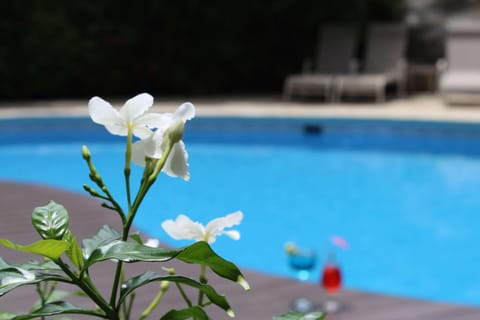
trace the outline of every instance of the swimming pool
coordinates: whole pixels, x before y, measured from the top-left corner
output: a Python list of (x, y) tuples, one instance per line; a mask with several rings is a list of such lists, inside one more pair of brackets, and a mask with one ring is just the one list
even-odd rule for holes
[[(239, 229), (243, 236), (239, 242), (224, 237), (217, 240), (213, 248), (243, 267), (284, 276), (294, 276), (287, 264), (283, 246), (288, 241), (315, 248), (321, 260), (330, 248), (328, 240), (331, 235), (341, 235), (350, 242), (351, 249), (337, 253), (345, 274), (345, 287), (421, 298), (480, 305), (480, 278), (477, 271), (480, 254), (475, 245), (480, 239), (480, 209), (480, 125), (470, 124), (333, 119), (199, 118), (188, 123), (185, 139), (190, 156), (191, 180), (187, 183), (180, 179), (162, 178), (146, 202), (136, 226), (143, 231), (175, 245), (183, 243), (171, 241), (160, 228), (160, 223), (181, 213), (203, 222), (239, 209), (246, 215)], [(81, 144), (88, 144), (98, 169), (116, 194), (123, 192), (122, 183), (113, 183), (122, 173), (122, 161), (111, 162), (112, 156), (123, 157), (123, 139), (111, 136), (102, 128), (83, 118), (63, 119), (17, 119), (0, 121), (0, 178), (45, 183), (82, 192), (82, 185), (88, 182), (87, 169), (80, 155)], [(319, 267), (312, 281), (318, 281)]]

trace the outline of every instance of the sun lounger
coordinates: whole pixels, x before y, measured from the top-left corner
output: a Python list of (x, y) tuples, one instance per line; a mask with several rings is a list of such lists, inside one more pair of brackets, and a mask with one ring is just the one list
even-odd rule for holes
[(480, 104), (480, 22), (477, 20), (471, 20), (467, 18), (456, 18), (447, 22), (446, 27), (446, 60), (440, 65), (439, 90), (442, 97), (447, 104)]
[(284, 85), (284, 99), (290, 99), (293, 97), (307, 97), (309, 96), (322, 97), (327, 101), (332, 99), (332, 88), (334, 76), (338, 74), (344, 74), (349, 73), (352, 68), (352, 64), (355, 47), (355, 30), (352, 26), (326, 25), (320, 28), (319, 43), (314, 61), (314, 69), (312, 73), (305, 73), (289, 75), (286, 79)]
[(347, 96), (358, 96), (373, 95), (379, 103), (386, 100), (386, 90), (388, 85), (395, 85), (399, 95), (403, 94), (405, 85), (405, 61), (404, 61), (406, 41), (406, 27), (402, 24), (375, 24), (370, 27), (366, 47), (366, 53), (363, 71), (361, 74), (348, 75), (344, 75), (336, 77), (335, 86), (335, 94), (338, 99)]

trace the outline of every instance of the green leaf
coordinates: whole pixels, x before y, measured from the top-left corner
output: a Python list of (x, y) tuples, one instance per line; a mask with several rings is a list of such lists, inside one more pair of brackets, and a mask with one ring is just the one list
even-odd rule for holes
[(103, 314), (95, 311), (76, 306), (68, 302), (62, 301), (59, 301), (51, 303), (45, 305), (41, 308), (34, 311), (28, 314), (15, 316), (10, 320), (24, 320), (49, 316), (63, 314), (78, 314), (91, 315), (99, 317), (103, 317)]
[(0, 257), (0, 269), (7, 268), (5, 267), (10, 267), (11, 265), (4, 260), (4, 259)]
[(7, 268), (0, 270), (0, 288), (2, 288), (13, 284), (30, 282), (35, 280), (36, 276), (34, 272), (26, 270), (20, 268), (16, 268), (12, 267), (13, 268)]
[(162, 276), (153, 272), (148, 271), (138, 276), (131, 278), (122, 285), (120, 296), (120, 302), (124, 301), (128, 295), (138, 288), (149, 283), (157, 281), (166, 281), (184, 284), (196, 288), (203, 293), (208, 297), (211, 302), (226, 311), (230, 315), (234, 315), (231, 307), (225, 297), (225, 296), (218, 294), (212, 286), (204, 284), (189, 278), (181, 276)]
[(0, 270), (0, 297), (7, 293), (21, 286), (35, 284), (44, 281), (56, 281), (69, 282), (69, 279), (64, 278), (59, 275), (52, 274), (46, 273), (42, 273), (34, 272), (16, 267), (9, 267)]
[[(72, 291), (58, 290), (54, 290), (48, 297), (48, 299), (43, 303), (52, 303), (63, 299), (70, 296), (77, 296), (86, 297), (86, 294), (82, 291)], [(42, 304), (42, 300), (39, 300), (33, 305), (32, 310), (36, 310), (40, 308)]]
[(245, 290), (249, 290), (249, 286), (239, 269), (232, 263), (222, 258), (215, 253), (205, 241), (197, 242), (187, 247), (175, 250), (167, 250), (160, 248), (154, 248), (131, 242), (127, 242), (116, 240), (94, 250), (85, 264), (86, 269), (97, 262), (112, 259), (127, 262), (135, 262), (139, 261), (152, 262), (161, 262), (170, 260), (176, 258), (184, 262), (205, 265), (212, 269), (215, 273), (222, 277), (239, 283)]
[(207, 242), (199, 241), (183, 249), (176, 257), (178, 259), (188, 263), (191, 263), (207, 265), (212, 271), (222, 277), (239, 283), (245, 290), (249, 290), (250, 288), (243, 275), (236, 265), (231, 262), (224, 259), (217, 255), (210, 247)]
[(84, 261), (82, 253), (82, 250), (78, 243), (76, 237), (69, 231), (71, 230), (67, 230), (62, 239), (70, 243), (70, 246), (66, 252), (67, 256), (69, 257), (72, 262), (79, 270), (82, 269)]
[(159, 248), (154, 248), (131, 242), (116, 240), (94, 250), (91, 254), (89, 258), (85, 263), (86, 269), (97, 262), (111, 259), (124, 261), (125, 262), (135, 262), (139, 261), (152, 262), (157, 262), (168, 261), (177, 255), (180, 250), (167, 250)]
[(282, 315), (276, 316), (273, 317), (272, 320), (322, 320), (326, 319), (327, 314), (319, 311), (316, 312), (312, 312), (305, 314), (302, 313), (291, 311), (287, 313)]
[(10, 267), (18, 267), (22, 269), (29, 270), (61, 270), (61, 268), (57, 265), (51, 261), (49, 261), (42, 263), (35, 260), (28, 261), (24, 263), (18, 264), (10, 264), (1, 258), (0, 259), (0, 269), (2, 269)]
[(161, 320), (182, 320), (187, 319), (204, 320), (208, 320), (210, 319), (203, 309), (202, 308), (198, 306), (193, 306), (195, 307), (185, 308), (187, 309), (177, 310), (173, 309), (168, 312), (159, 319)]
[(39, 255), (55, 260), (59, 258), (69, 247), (71, 245), (67, 242), (62, 240), (55, 240), (51, 239), (41, 240), (28, 245), (23, 245), (15, 244), (10, 241), (6, 239), (0, 239), (0, 244), (11, 249), (24, 252), (31, 253)]
[(109, 226), (105, 224), (98, 232), (97, 234), (90, 238), (85, 239), (82, 241), (83, 255), (85, 259), (88, 259), (94, 250), (115, 240), (120, 240), (121, 236), (118, 232)]
[(177, 250), (167, 250), (159, 248), (152, 248), (137, 243), (114, 240), (94, 250), (85, 263), (85, 269), (98, 262), (112, 259), (127, 262), (135, 262), (139, 261), (152, 262), (160, 262), (170, 260), (175, 257), (187, 263), (194, 263), (208, 266), (217, 274), (222, 277), (235, 281), (244, 287), (248, 291), (249, 286), (239, 269), (232, 263), (222, 258), (212, 251), (209, 245), (205, 242), (198, 242), (188, 247)]
[(139, 244), (143, 244), (142, 238), (141, 237), (139, 233), (133, 233), (135, 234), (131, 234), (130, 237), (132, 239)]
[(53, 201), (51, 201), (45, 206), (35, 208), (32, 214), (32, 221), (33, 225), (37, 231), (43, 239), (53, 239), (60, 240), (68, 229), (69, 223), (69, 216), (67, 211), (62, 205), (58, 204)]
[(0, 320), (9, 320), (15, 317), (16, 315), (17, 314), (9, 312), (1, 311), (0, 312)]

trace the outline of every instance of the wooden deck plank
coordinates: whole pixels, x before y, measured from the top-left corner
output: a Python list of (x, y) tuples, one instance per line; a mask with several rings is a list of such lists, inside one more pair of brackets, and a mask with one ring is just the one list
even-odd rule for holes
[[(109, 224), (119, 229), (119, 223), (109, 211), (100, 207), (98, 202), (84, 195), (43, 186), (21, 184), (10, 182), (0, 182), (0, 201), (1, 205), (0, 218), (0, 237), (10, 239), (15, 242), (26, 243), (38, 240), (30, 223), (30, 217), (34, 207), (43, 205), (52, 199), (64, 205), (71, 213), (71, 228), (80, 239), (94, 234), (102, 224)], [(251, 271), (243, 270), (252, 287), (251, 292), (246, 292), (237, 285), (222, 280), (212, 275), (210, 279), (212, 284), (221, 292), (226, 294), (237, 316), (236, 319), (245, 320), (256, 320), (271, 319), (272, 315), (286, 312), (294, 298), (302, 296), (310, 299), (319, 306), (325, 298), (325, 293), (315, 284), (308, 284)], [(454, 319), (461, 320), (480, 319), (480, 308), (446, 304), (376, 294), (345, 289), (339, 297), (346, 307), (342, 312), (329, 316), (329, 320), (365, 319), (372, 320), (441, 320)], [(0, 309), (18, 312), (25, 311), (37, 297), (31, 287), (25, 287), (0, 298)], [(113, 275), (114, 263), (106, 261), (91, 271), (96, 283), (102, 291), (107, 292)], [(157, 289), (157, 285), (146, 286), (137, 296), (138, 305), (135, 311), (136, 315), (147, 306)], [(25, 256), (0, 246), (0, 256), (11, 262), (19, 262), (27, 260)], [(158, 264), (141, 263), (128, 266), (128, 274), (134, 275), (155, 267), (160, 272)], [(161, 306), (166, 308), (183, 306), (177, 293), (173, 290), (165, 298)], [(180, 274), (196, 275), (199, 267), (175, 262), (175, 267)], [(211, 307), (212, 319), (228, 319), (224, 312)]]

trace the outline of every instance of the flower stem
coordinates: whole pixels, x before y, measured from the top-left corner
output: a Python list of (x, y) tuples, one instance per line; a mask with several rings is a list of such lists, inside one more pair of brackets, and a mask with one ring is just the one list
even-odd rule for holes
[(167, 147), (159, 161), (156, 164), (155, 168), (153, 172), (148, 179), (151, 185), (154, 183), (160, 172), (163, 168), (174, 145), (174, 143), (168, 143)]
[[(46, 299), (45, 292), (46, 288), (42, 288), (42, 284), (41, 283), (37, 283), (36, 286), (36, 290), (40, 298), (40, 304), (43, 308), (46, 303), (47, 297)], [(41, 317), (42, 320), (45, 318), (43, 317)], [(44, 286), (46, 286), (45, 284)], [(45, 283), (46, 285), (46, 282)]]
[[(209, 281), (208, 280), (206, 277), (206, 265), (203, 265), (202, 263), (201, 267), (199, 279), (200, 283), (205, 284)], [(203, 297), (204, 295), (202, 291), (199, 292), (198, 301), (198, 305), (202, 305), (203, 303)]]
[(151, 186), (154, 184), (158, 175), (164, 166), (172, 149), (173, 145), (169, 144), (159, 160), (156, 162), (155, 167), (151, 175), (144, 180), (128, 214), (127, 221), (124, 227), (124, 235), (129, 233), (132, 224), (139, 207)]
[(157, 295), (147, 308), (143, 311), (138, 320), (142, 320), (148, 317), (150, 314), (156, 307), (163, 297), (166, 292), (169, 288), (169, 282), (167, 281), (162, 281), (160, 285), (160, 289)]
[(116, 300), (118, 289), (120, 282), (121, 277), (122, 279), (123, 267), (123, 263), (122, 261), (118, 261), (117, 264), (114, 277), (110, 299), (110, 305), (114, 306), (116, 302)]
[(136, 295), (134, 291), (130, 296), (128, 304), (123, 304), (123, 319), (127, 319), (126, 320), (130, 319), (130, 316), (133, 306)]
[(106, 302), (98, 291), (93, 285), (90, 281), (86, 281), (88, 277), (79, 278), (74, 272), (70, 270), (69, 266), (64, 263), (59, 259), (54, 262), (70, 277), (70, 278), (74, 284), (75, 284), (83, 290), (97, 305), (105, 314), (108, 318), (114, 320), (118, 319), (118, 316), (111, 306)]
[[(127, 163), (130, 170), (131, 150), (131, 128), (129, 128), (129, 132), (127, 144), (125, 172), (125, 176), (127, 184), (128, 210), (128, 215), (123, 227), (122, 241), (127, 241), (133, 221), (140, 206), (149, 189), (154, 183), (158, 175), (165, 164), (174, 144), (169, 144), (159, 160), (155, 163), (155, 167), (152, 174), (144, 179), (132, 205), (131, 203), (130, 196), (129, 179), (127, 173)], [(123, 261), (118, 261), (113, 283), (110, 301), (110, 305), (115, 305), (120, 279), (123, 272)]]
[(95, 197), (99, 197), (110, 202), (115, 210), (120, 216), (122, 223), (125, 223), (126, 218), (124, 213), (121, 207), (111, 194), (99, 173), (98, 172), (93, 163), (90, 152), (86, 146), (82, 146), (82, 155), (84, 159), (87, 163), (90, 172), (89, 176), (91, 180), (95, 183), (106, 196), (106, 197), (99, 195), (97, 192), (87, 185), (84, 185), (84, 189), (88, 192)]
[[(126, 193), (127, 197), (127, 201), (129, 217), (132, 210), (131, 201), (130, 176), (131, 170), (132, 145), (133, 135), (133, 127), (129, 124), (128, 129), (125, 156), (125, 165), (124, 170)], [(123, 262), (118, 260), (111, 292), (110, 303), (111, 305), (115, 305), (118, 289), (118, 288), (123, 271)], [(122, 240), (125, 241), (127, 240), (129, 232), (129, 228), (127, 229), (125, 228), (128, 223), (128, 219), (123, 221), (123, 231)]]
[(131, 167), (132, 147), (133, 133), (133, 129), (131, 125), (129, 125), (128, 130), (126, 149), (125, 156), (125, 165), (124, 172), (126, 189), (128, 205), (129, 209), (131, 206), (131, 200), (130, 179)]
[(176, 285), (182, 297), (189, 307), (192, 307), (192, 303), (191, 301), (186, 294), (182, 286), (178, 283), (176, 283)]

